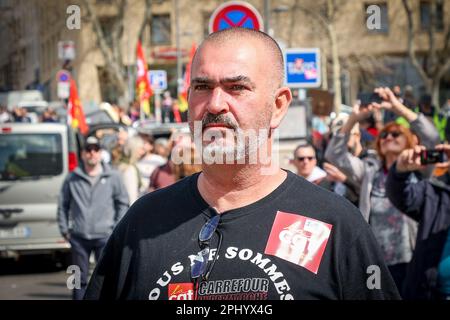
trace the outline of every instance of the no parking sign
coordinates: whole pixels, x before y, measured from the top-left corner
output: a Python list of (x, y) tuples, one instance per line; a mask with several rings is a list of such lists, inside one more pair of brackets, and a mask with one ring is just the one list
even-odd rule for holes
[(237, 1), (230, 1), (219, 6), (212, 14), (209, 23), (209, 32), (211, 33), (234, 27), (241, 27), (263, 31), (263, 21), (258, 11), (251, 5), (245, 2)]

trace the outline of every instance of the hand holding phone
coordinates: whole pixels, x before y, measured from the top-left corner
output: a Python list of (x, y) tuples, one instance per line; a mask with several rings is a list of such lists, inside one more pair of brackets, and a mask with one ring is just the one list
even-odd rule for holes
[(359, 93), (357, 97), (360, 102), (361, 107), (363, 108), (373, 103), (377, 103), (379, 104), (383, 101), (381, 97), (375, 92), (362, 92), (364, 93)]
[(420, 160), (422, 165), (427, 165), (431, 164), (442, 163), (447, 161), (446, 153), (442, 150), (432, 149), (428, 149), (430, 150), (422, 150), (420, 156)]

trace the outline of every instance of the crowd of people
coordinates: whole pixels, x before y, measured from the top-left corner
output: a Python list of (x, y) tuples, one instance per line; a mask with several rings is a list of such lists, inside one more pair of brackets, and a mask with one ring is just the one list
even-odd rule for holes
[[(113, 229), (131, 206), (126, 222), (114, 231), (101, 265), (96, 269), (87, 298), (117, 297), (138, 298), (159, 298), (162, 288), (156, 288), (149, 293), (144, 286), (160, 282), (162, 263), (173, 263), (182, 256), (192, 254), (199, 244), (201, 250), (191, 261), (191, 277), (194, 291), (202, 293), (201, 284), (206, 281), (217, 258), (210, 254), (210, 238), (218, 232), (217, 253), (222, 245), (222, 236), (228, 249), (247, 241), (248, 248), (245, 254), (256, 253), (269, 236), (269, 225), (275, 220), (281, 224), (282, 216), (288, 216), (294, 223), (284, 229), (294, 233), (305, 220), (321, 229), (320, 236), (333, 239), (323, 261), (326, 267), (320, 283), (284, 262), (289, 261), (317, 274), (323, 252), (319, 253), (317, 266), (310, 265), (292, 252), (267, 247), (264, 253), (277, 257), (290, 284), (277, 287), (280, 298), (397, 298), (396, 288), (404, 299), (450, 299), (450, 145), (450, 124), (446, 123), (450, 115), (450, 99), (440, 110), (432, 105), (429, 95), (416, 100), (410, 87), (406, 87), (403, 95), (399, 86), (393, 88), (379, 87), (374, 90), (381, 100), (367, 103), (356, 102), (350, 114), (339, 114), (332, 118), (320, 118), (320, 132), (313, 132), (311, 141), (298, 145), (293, 152), (292, 164), (296, 170), (296, 175), (280, 169), (271, 177), (262, 177), (254, 166), (206, 164), (200, 165), (190, 135), (174, 132), (169, 139), (153, 137), (143, 132), (130, 137), (127, 130), (121, 129), (117, 132), (116, 146), (103, 151), (99, 137), (88, 137), (82, 151), (80, 168), (66, 178), (59, 200), (58, 219), (61, 233), (71, 243), (74, 260), (82, 269), (82, 289), (74, 291), (74, 299), (83, 298), (87, 284), (89, 255), (93, 251), (98, 257)], [(228, 69), (209, 66), (228, 66), (231, 55), (235, 64), (256, 79), (252, 83), (244, 77), (234, 79), (232, 87), (194, 77), (190, 106), (192, 120), (210, 119), (210, 124), (228, 128), (239, 125), (244, 129), (262, 128), (268, 124), (272, 130), (279, 125), (292, 98), (290, 91), (259, 73), (260, 68), (251, 68), (247, 65), (264, 65), (259, 55), (278, 61), (278, 49), (269, 36), (238, 30), (211, 36), (199, 51), (193, 74), (201, 70), (213, 78), (228, 75)], [(375, 293), (364, 286), (365, 267), (376, 262), (391, 275), (383, 278), (383, 288)], [(228, 256), (215, 271), (224, 276), (235, 276), (233, 263), (238, 264), (240, 272), (253, 277), (251, 269), (241, 261), (232, 261)], [(275, 102), (247, 98), (253, 94), (263, 96), (259, 90), (251, 91), (258, 86), (276, 89)], [(0, 112), (2, 121), (28, 122), (25, 114), (18, 109), (11, 116), (3, 108)], [(168, 106), (174, 102), (166, 93), (163, 104), (163, 120), (174, 121)], [(231, 104), (218, 103), (232, 94), (244, 109), (223, 110)], [(119, 118), (128, 123), (137, 117), (138, 111), (133, 106), (128, 115), (118, 112)], [(218, 88), (222, 95), (214, 96), (213, 103), (203, 103), (210, 87)], [(188, 153), (187, 161), (181, 162), (172, 160), (175, 149), (178, 154)], [(438, 153), (440, 158), (427, 162), (424, 155), (426, 150)], [(202, 225), (198, 240), (192, 238), (192, 230)], [(54, 119), (51, 110), (47, 110), (41, 121)], [(252, 64), (238, 60), (247, 55), (253, 56)], [(165, 232), (177, 239), (180, 249), (175, 247)], [(272, 299), (279, 296), (272, 290), (262, 294)], [(264, 212), (260, 217), (251, 215), (253, 207)], [(269, 68), (276, 80), (281, 68)], [(240, 48), (233, 42), (244, 38), (253, 45), (242, 42)], [(152, 259), (160, 259), (157, 265), (146, 266)], [(149, 207), (158, 221), (158, 226), (149, 214)], [(229, 212), (243, 221), (236, 224)], [(181, 282), (186, 282), (189, 275), (183, 272)], [(232, 49), (243, 53), (233, 57)], [(168, 247), (166, 252), (159, 251), (163, 245)], [(269, 112), (264, 109), (271, 106), (276, 110)], [(211, 258), (213, 262), (207, 272), (208, 262)], [(271, 137), (262, 143), (272, 144)], [(205, 241), (202, 232), (210, 233)], [(368, 224), (373, 235), (365, 231)], [(250, 232), (255, 239), (246, 239)], [(233, 237), (240, 237), (238, 242), (233, 242)], [(227, 114), (237, 114), (236, 119)]]
[[(450, 98), (440, 112), (432, 106), (430, 96), (421, 97), (417, 106), (409, 87), (405, 88), (405, 96), (401, 96), (400, 87), (391, 88), (378, 88), (374, 90), (383, 100), (382, 104), (374, 102), (367, 105), (355, 104), (350, 115), (342, 114), (329, 121), (329, 129), (314, 141), (298, 146), (294, 152), (293, 162), (299, 174), (309, 181), (345, 197), (360, 209), (361, 213), (370, 226), (382, 250), (385, 262), (403, 298), (412, 299), (447, 299), (450, 294), (449, 270), (450, 256), (450, 236), (448, 232), (450, 224), (450, 205), (449, 201), (450, 183), (449, 165), (450, 149), (448, 143), (450, 126), (442, 125), (449, 116)], [(437, 150), (441, 152), (441, 162), (421, 163), (421, 153), (425, 150)]]

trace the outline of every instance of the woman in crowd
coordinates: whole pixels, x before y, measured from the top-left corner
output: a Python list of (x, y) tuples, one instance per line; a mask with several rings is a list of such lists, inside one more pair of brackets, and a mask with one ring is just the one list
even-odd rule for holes
[(189, 134), (182, 134), (174, 132), (169, 140), (169, 145), (171, 145), (169, 159), (167, 163), (155, 169), (150, 178), (149, 192), (153, 191), (157, 189), (166, 187), (185, 177), (189, 176), (197, 172), (201, 171), (201, 163), (199, 159), (195, 148), (195, 144), (193, 143)]
[[(343, 171), (351, 180), (359, 186), (359, 207), (365, 219), (369, 222), (376, 237), (383, 251), (386, 262), (399, 289), (404, 279), (407, 264), (411, 259), (415, 241), (417, 229), (416, 223), (396, 209), (387, 197), (385, 187), (388, 170), (403, 150), (414, 147), (417, 143), (417, 136), (421, 143), (427, 146), (434, 146), (439, 140), (438, 134), (433, 125), (421, 114), (416, 114), (401, 103), (389, 88), (378, 88), (375, 90), (383, 100), (382, 104), (372, 103), (366, 108), (360, 109), (358, 104), (354, 106), (353, 111), (345, 124), (331, 140), (325, 154), (326, 159)], [(369, 116), (374, 108), (389, 110), (400, 116), (404, 117), (410, 124), (412, 130), (395, 123), (388, 123), (381, 130), (375, 142), (378, 159), (371, 157), (361, 159), (351, 154), (347, 148), (347, 143), (351, 130), (355, 124)]]
[(130, 205), (139, 198), (140, 193), (139, 191), (143, 184), (141, 178), (139, 170), (136, 164), (143, 157), (145, 153), (144, 144), (144, 140), (139, 136), (132, 136), (134, 137), (128, 138), (124, 146), (124, 157), (118, 167), (118, 168), (122, 175), (123, 181), (128, 193)]

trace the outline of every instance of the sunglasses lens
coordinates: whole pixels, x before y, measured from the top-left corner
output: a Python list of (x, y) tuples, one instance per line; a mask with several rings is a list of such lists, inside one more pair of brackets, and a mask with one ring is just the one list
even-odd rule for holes
[(201, 276), (205, 273), (208, 263), (209, 253), (209, 248), (204, 249), (198, 253), (194, 260), (194, 264), (191, 269), (191, 276), (193, 279), (197, 278)]
[(380, 138), (385, 139), (390, 135), (394, 138), (400, 137), (401, 133), (397, 131), (387, 132), (386, 131), (381, 133), (380, 134)]
[(307, 159), (310, 161), (311, 161), (315, 158), (313, 157), (297, 157), (298, 160), (302, 162), (303, 161)]
[(217, 216), (212, 217), (202, 228), (199, 234), (199, 241), (202, 242), (207, 241), (211, 239), (215, 231), (216, 230), (220, 220), (220, 215), (215, 215)]
[(93, 147), (87, 147), (86, 150), (87, 152), (91, 152), (93, 151), (97, 152), (101, 149), (100, 148), (95, 146)]

